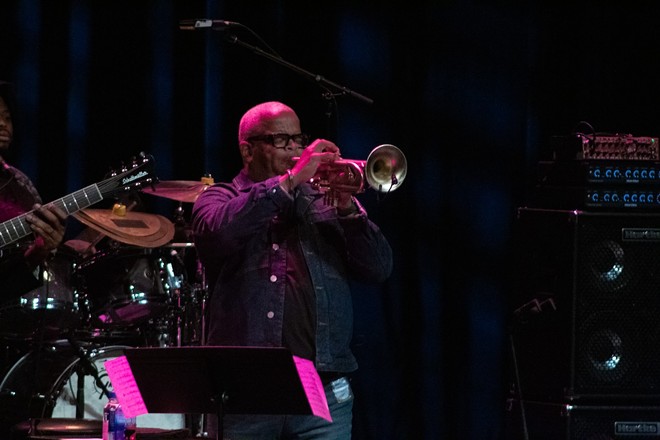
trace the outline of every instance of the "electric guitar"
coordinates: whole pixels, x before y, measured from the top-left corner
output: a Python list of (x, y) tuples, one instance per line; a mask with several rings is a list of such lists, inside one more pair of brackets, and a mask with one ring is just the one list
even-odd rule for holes
[[(57, 206), (69, 215), (99, 202), (110, 195), (138, 188), (143, 185), (158, 182), (158, 178), (153, 175), (153, 156), (141, 153), (140, 158), (135, 160), (131, 168), (97, 183), (88, 186), (48, 204)], [(0, 223), (0, 249), (11, 244), (32, 233), (26, 218), (33, 211), (31, 211)]]

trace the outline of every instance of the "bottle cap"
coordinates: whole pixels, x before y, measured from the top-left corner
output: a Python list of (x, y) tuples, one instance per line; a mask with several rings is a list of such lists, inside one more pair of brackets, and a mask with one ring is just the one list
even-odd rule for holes
[(113, 391), (108, 391), (107, 394), (108, 395), (108, 399), (112, 398), (116, 398), (117, 397), (115, 392)]

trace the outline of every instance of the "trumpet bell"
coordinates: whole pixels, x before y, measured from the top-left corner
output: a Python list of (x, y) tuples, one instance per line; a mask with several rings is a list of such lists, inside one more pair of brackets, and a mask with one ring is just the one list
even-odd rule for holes
[(407, 173), (407, 161), (405, 156), (399, 148), (390, 144), (382, 144), (373, 149), (366, 159), (364, 171), (366, 181), (372, 189), (385, 193), (397, 189), (403, 182)]

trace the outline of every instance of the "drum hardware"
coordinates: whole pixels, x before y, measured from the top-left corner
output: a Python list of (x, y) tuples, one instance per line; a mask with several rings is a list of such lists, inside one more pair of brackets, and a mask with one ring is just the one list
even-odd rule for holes
[(160, 181), (150, 187), (145, 187), (141, 188), (142, 192), (156, 196), (185, 203), (194, 203), (199, 195), (207, 189), (213, 181), (209, 178), (202, 178), (202, 180), (198, 181), (172, 180), (174, 181)]
[[(175, 303), (176, 335), (176, 346), (180, 347), (184, 345), (185, 330), (184, 327), (187, 320), (188, 307), (189, 303), (185, 295), (191, 293), (189, 289), (184, 289), (183, 281), (183, 277), (176, 277), (174, 274), (174, 269), (171, 264), (169, 267), (171, 277), (176, 284), (173, 291)], [(186, 264), (173, 243), (170, 252), (170, 256), (172, 256), (172, 261), (178, 265), (179, 273), (185, 274), (188, 269)], [(178, 247), (184, 246), (188, 244), (178, 244)], [(186, 248), (182, 248), (185, 257)]]
[(73, 336), (69, 336), (67, 340), (71, 345), (77, 354), (79, 360), (76, 364), (77, 383), (76, 404), (76, 413), (75, 418), (80, 419), (84, 418), (85, 402), (85, 376), (91, 376), (96, 386), (102, 390), (102, 394), (107, 398), (109, 396), (107, 384), (102, 381), (97, 368), (90, 360), (88, 355), (88, 351), (83, 348)]
[(76, 219), (87, 226), (98, 231), (119, 242), (129, 245), (148, 248), (154, 248), (162, 246), (171, 241), (174, 235), (174, 226), (171, 221), (160, 215), (129, 211), (122, 215), (117, 214), (108, 209), (86, 209), (73, 214)]
[(175, 231), (173, 240), (174, 244), (184, 243), (188, 243), (192, 244), (193, 239), (193, 235), (192, 230), (186, 220), (186, 214), (181, 202), (179, 202), (177, 207), (175, 210), (173, 220)]
[(99, 252), (78, 264), (77, 272), (81, 280), (81, 297), (86, 302), (85, 306), (91, 321), (87, 325), (104, 328), (138, 325), (164, 313), (170, 305), (170, 289), (176, 281), (168, 275), (167, 261), (169, 257), (159, 248), (130, 247), (112, 248)]
[[(189, 264), (184, 263), (179, 256), (178, 248), (182, 252), (194, 247), (192, 241), (193, 235), (188, 225), (182, 203), (194, 203), (200, 195), (214, 183), (214, 179), (210, 174), (206, 174), (198, 181), (175, 180), (169, 181), (160, 181), (149, 187), (144, 187), (140, 190), (145, 193), (179, 202), (174, 214), (175, 238), (182, 242), (172, 243), (166, 246), (172, 248), (171, 255), (178, 263), (186, 269), (185, 273), (189, 275), (187, 286), (193, 288), (187, 292), (191, 297), (185, 298), (182, 303), (181, 290), (175, 290), (176, 306), (179, 311), (176, 315), (177, 323), (176, 341), (178, 346), (189, 344), (204, 343), (205, 323), (206, 283), (203, 266), (197, 257), (194, 261), (195, 266), (192, 270)], [(190, 301), (197, 306), (192, 309), (201, 314), (193, 319), (186, 315), (191, 312)], [(190, 328), (190, 321), (202, 323), (200, 328)]]
[[(79, 249), (79, 253), (84, 256), (88, 256), (91, 254), (95, 253), (96, 246), (105, 238), (108, 236), (100, 230), (92, 228), (89, 228), (87, 232), (88, 236), (89, 243), (86, 243), (85, 248)], [(132, 211), (137, 205), (137, 201), (132, 200), (129, 205), (120, 204), (119, 206), (124, 209), (123, 210), (124, 217), (126, 211)], [(118, 211), (114, 208), (118, 206), (116, 203), (113, 207), (113, 212), (115, 215)], [(115, 240), (113, 243), (117, 243)]]
[[(117, 343), (133, 346), (174, 346), (199, 345), (204, 342), (204, 314), (207, 290), (198, 281), (203, 278), (203, 270), (197, 257), (194, 244), (182, 242), (156, 248), (139, 248), (118, 244), (87, 259), (75, 259), (69, 279), (79, 320), (77, 325), (60, 329), (59, 336), (66, 330), (64, 341), (46, 340), (44, 344), (31, 345), (8, 361), (4, 379), (0, 385), (0, 414), (0, 424), (13, 417), (12, 423), (37, 417), (81, 417), (90, 418), (100, 417), (102, 405), (101, 399), (111, 387), (100, 361), (105, 357), (121, 350)], [(105, 313), (104, 300), (112, 292), (125, 292), (124, 285), (132, 285), (145, 294), (143, 303), (133, 302), (122, 293), (114, 304), (118, 308), (122, 302), (154, 313), (149, 318), (102, 323), (97, 319), (98, 313)], [(182, 427), (191, 422), (170, 415), (153, 423), (155, 428), (177, 423), (176, 427)], [(139, 286), (155, 286), (155, 290), (140, 289)]]
[(146, 346), (145, 342), (144, 329), (136, 327), (114, 328), (101, 328), (89, 326), (83, 326), (73, 332), (75, 336), (76, 340), (86, 343), (91, 343), (103, 346), (120, 344), (124, 345), (139, 346)]
[(194, 244), (189, 242), (175, 243), (159, 248), (144, 248), (128, 247), (111, 241), (111, 247), (82, 260), (66, 252), (59, 252), (47, 269), (51, 272), (44, 274), (45, 286), (16, 302), (0, 304), (0, 337), (7, 341), (24, 342), (54, 341), (72, 332), (78, 340), (105, 344), (123, 342), (133, 345), (177, 346), (198, 345), (203, 343), (205, 331), (204, 313), (206, 307), (207, 291), (204, 285), (204, 270), (196, 254)]
[(0, 335), (6, 339), (38, 339), (42, 336), (48, 339), (59, 338), (62, 332), (79, 325), (82, 319), (75, 295), (75, 280), (74, 273), (78, 260), (77, 256), (62, 246), (53, 257), (44, 263), (40, 275), (42, 282), (40, 286), (25, 293), (19, 297), (0, 304)]
[(99, 252), (79, 263), (76, 270), (77, 284), (76, 294), (84, 324), (76, 333), (81, 340), (111, 342), (121, 341), (130, 344), (160, 347), (199, 345), (203, 342), (205, 329), (203, 319), (206, 300), (206, 290), (198, 281), (203, 279), (203, 271), (193, 243), (170, 243), (160, 248), (141, 248), (120, 246)]
[(160, 181), (150, 187), (143, 188), (141, 192), (179, 202), (174, 214), (173, 222), (175, 227), (175, 235), (174, 240), (178, 242), (192, 242), (192, 233), (186, 220), (185, 212), (183, 208), (183, 203), (194, 203), (200, 194), (206, 190), (213, 182), (212, 176), (204, 177), (199, 181), (174, 180), (172, 181)]
[[(113, 389), (103, 365), (105, 361), (123, 355), (124, 350), (132, 347), (127, 345), (104, 345), (79, 343), (89, 364), (82, 371), (90, 369), (96, 373), (92, 381), (89, 374), (83, 373), (84, 379), (79, 378), (79, 364), (84, 361), (69, 340), (60, 340), (28, 352), (18, 360), (0, 382), (0, 432), (9, 432), (9, 428), (28, 419), (46, 418), (53, 419), (74, 419), (79, 411), (79, 400), (85, 402), (84, 407), (83, 420), (101, 420), (106, 393), (105, 389)], [(180, 414), (149, 414), (138, 417), (138, 425), (145, 428), (180, 429), (186, 426), (185, 416)], [(80, 384), (84, 384), (83, 396), (78, 395), (82, 392)], [(72, 425), (78, 423), (72, 420)], [(73, 338), (74, 344), (78, 342)]]
[(173, 310), (170, 316), (171, 322), (176, 322), (175, 333), (176, 346), (202, 345), (204, 338), (204, 314), (206, 298), (206, 291), (203, 287), (204, 269), (195, 251), (194, 243), (184, 242), (168, 244), (165, 248), (169, 250), (172, 265), (167, 267), (172, 269), (174, 273), (182, 274), (182, 277), (176, 277), (172, 285), (176, 287), (172, 290), (173, 302)]
[(166, 313), (144, 324), (140, 329), (143, 338), (142, 345), (148, 347), (178, 347), (203, 345), (204, 336), (203, 311), (206, 298), (205, 291), (197, 287), (186, 285), (179, 291), (175, 292), (172, 305)]
[(177, 331), (177, 338), (178, 346), (199, 346), (204, 345), (205, 341), (204, 337), (205, 333), (205, 313), (207, 297), (206, 290), (198, 286), (193, 286), (188, 293), (187, 301), (184, 302), (180, 309)]

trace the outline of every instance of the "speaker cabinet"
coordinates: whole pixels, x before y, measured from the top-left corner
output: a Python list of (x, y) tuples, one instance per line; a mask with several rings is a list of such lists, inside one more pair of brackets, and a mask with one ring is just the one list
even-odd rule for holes
[(514, 368), (514, 396), (532, 400), (564, 402), (598, 400), (610, 402), (615, 399), (651, 402), (660, 400), (660, 214), (588, 212), (519, 208), (515, 231), (514, 285), (511, 308), (513, 312), (511, 327)]
[(660, 406), (600, 406), (578, 405), (538, 402), (525, 402), (512, 399), (507, 402), (505, 421), (505, 440), (613, 440), (618, 439), (657, 440), (660, 436)]

